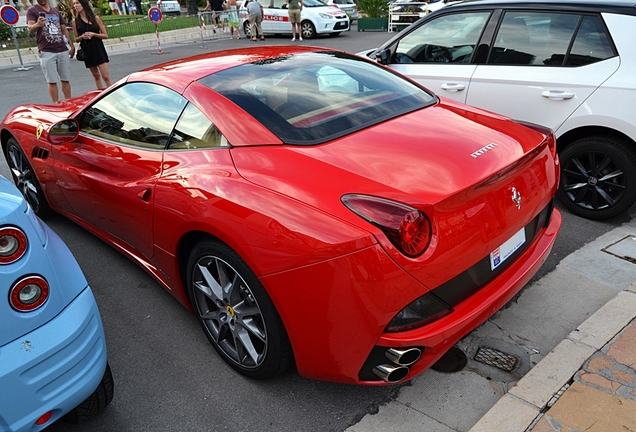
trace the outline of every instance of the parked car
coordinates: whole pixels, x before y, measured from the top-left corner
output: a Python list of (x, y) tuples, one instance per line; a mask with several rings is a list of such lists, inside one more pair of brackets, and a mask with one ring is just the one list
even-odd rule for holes
[(409, 25), (429, 13), (428, 2), (424, 1), (406, 0), (397, 0), (389, 4), (389, 16), (390, 22), (393, 27), (401, 25), (405, 26)]
[[(301, 11), (301, 31), (303, 39), (312, 39), (318, 35), (325, 34), (332, 36), (337, 36), (341, 33), (350, 29), (350, 21), (346, 13), (340, 9), (329, 6), (319, 0), (303, 0), (303, 7)], [(262, 23), (262, 29), (265, 34), (292, 34), (292, 29), (288, 14), (286, 0), (270, 0), (269, 3), (265, 2), (261, 3), (264, 9), (264, 15)], [(251, 28), (246, 7), (250, 0), (239, 2), (239, 18), (244, 34), (251, 37)]]
[(549, 129), (521, 124), (453, 101), (440, 101), (434, 94), (387, 68), (355, 55), (321, 47), (267, 46), (212, 52), (155, 66), (126, 77), (105, 91), (95, 91), (51, 105), (35, 104), (13, 108), (0, 125), (3, 149), (18, 147), (25, 159), (7, 161), (18, 178), (31, 174), (27, 196), (42, 213), (51, 209), (71, 218), (139, 263), (194, 313), (214, 348), (231, 367), (248, 377), (263, 379), (275, 376), (294, 364), (301, 375), (315, 379), (373, 385), (407, 381), (435, 363), (451, 346), (509, 301), (537, 271), (549, 254), (561, 224), (561, 214), (553, 206), (559, 175), (554, 136)]
[(324, 3), (328, 5), (335, 6), (339, 8), (347, 13), (351, 21), (357, 20), (358, 16), (358, 9), (357, 5), (354, 0), (325, 0)]
[(427, 16), (377, 49), (367, 50), (365, 54), (416, 80), (443, 96), (517, 119), (544, 125), (555, 130), (562, 169), (561, 183), (558, 194), (564, 206), (574, 214), (591, 219), (606, 219), (622, 214), (636, 202), (636, 91), (633, 73), (636, 63), (636, 50), (631, 29), (636, 26), (636, 11), (634, 0), (590, 0), (583, 2), (564, 0), (521, 1), (477, 0), (450, 6)]
[(181, 8), (179, 0), (157, 0), (157, 7), (161, 10), (163, 14), (170, 15), (181, 15)]
[[(70, 251), (58, 236), (37, 217), (17, 188), (0, 176), (0, 292), (3, 296), (0, 305), (0, 429), (7, 432), (26, 431), (39, 431), (61, 418), (75, 422), (102, 411), (113, 397), (113, 379), (108, 365), (104, 332), (95, 298), (79, 266)], [(30, 189), (36, 185), (33, 172), (28, 172), (23, 164), (27, 162), (14, 138), (8, 138), (3, 145), (22, 192), (33, 202), (41, 197), (41, 189)]]

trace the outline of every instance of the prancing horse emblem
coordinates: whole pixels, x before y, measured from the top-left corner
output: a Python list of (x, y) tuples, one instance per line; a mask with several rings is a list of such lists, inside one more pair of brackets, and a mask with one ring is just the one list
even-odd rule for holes
[(519, 209), (520, 211), (521, 207), (521, 202), (522, 198), (520, 193), (519, 193), (515, 187), (512, 187), (512, 200), (515, 204), (518, 210)]

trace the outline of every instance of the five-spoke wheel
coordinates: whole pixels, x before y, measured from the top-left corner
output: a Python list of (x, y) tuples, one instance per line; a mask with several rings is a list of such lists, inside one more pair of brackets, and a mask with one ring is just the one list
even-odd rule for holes
[(7, 143), (5, 155), (15, 184), (21, 192), (34, 211), (39, 217), (44, 218), (50, 214), (51, 210), (33, 170), (23, 151), (20, 146), (14, 138), (10, 138)]
[(220, 354), (234, 369), (247, 376), (259, 379), (270, 378), (284, 371), (291, 363), (292, 356), (289, 341), (281, 320), (271, 300), (258, 280), (243, 260), (231, 249), (224, 244), (207, 238), (200, 242), (191, 253), (188, 266), (188, 290), (197, 316), (209, 339)]

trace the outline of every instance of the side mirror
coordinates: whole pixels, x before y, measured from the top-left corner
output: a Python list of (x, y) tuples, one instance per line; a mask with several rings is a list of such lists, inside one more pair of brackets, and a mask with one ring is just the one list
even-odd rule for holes
[(60, 144), (72, 141), (78, 136), (79, 132), (79, 124), (77, 120), (73, 119), (67, 119), (54, 124), (49, 128), (47, 139), (52, 144)]
[(386, 49), (378, 52), (376, 52), (376, 61), (384, 65), (388, 65), (390, 62), (391, 53), (390, 49)]

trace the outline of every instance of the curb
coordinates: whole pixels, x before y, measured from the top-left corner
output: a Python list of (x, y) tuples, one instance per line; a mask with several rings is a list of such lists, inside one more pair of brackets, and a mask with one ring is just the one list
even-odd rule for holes
[(523, 432), (533, 425), (548, 407), (548, 403), (574, 376), (591, 356), (609, 342), (636, 317), (636, 280), (597, 311), (572, 332), (518, 382), (471, 428), (469, 432), (490, 432), (494, 430), (516, 431)]

